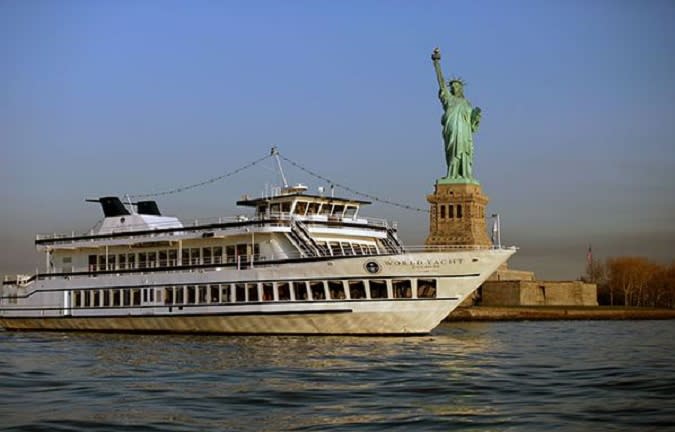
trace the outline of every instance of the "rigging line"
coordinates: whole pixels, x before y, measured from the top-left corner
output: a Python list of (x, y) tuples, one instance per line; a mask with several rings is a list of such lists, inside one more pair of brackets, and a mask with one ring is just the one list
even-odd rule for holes
[(332, 185), (342, 188), (344, 190), (356, 195), (368, 198), (368, 199), (401, 208), (414, 211), (429, 213), (429, 210), (411, 206), (384, 199), (379, 198), (373, 195), (357, 191), (347, 186), (337, 183), (306, 168), (287, 158), (279, 152), (279, 156), (285, 161), (299, 169), (317, 178), (325, 181)]
[(180, 186), (170, 190), (160, 192), (152, 193), (129, 195), (130, 198), (140, 198), (162, 196), (182, 192), (213, 183), (236, 174), (257, 164), (273, 156), (273, 154), (269, 154), (265, 156), (247, 164), (230, 172), (228, 172), (219, 176), (211, 178), (201, 182), (189, 185)]

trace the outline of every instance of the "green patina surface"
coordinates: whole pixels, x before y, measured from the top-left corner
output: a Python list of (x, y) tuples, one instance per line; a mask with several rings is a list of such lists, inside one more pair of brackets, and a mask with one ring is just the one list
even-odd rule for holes
[(439, 85), (439, 91), (438, 95), (444, 111), (441, 120), (447, 168), (447, 175), (437, 180), (438, 184), (480, 184), (473, 176), (472, 166), (473, 162), (473, 135), (478, 129), (481, 118), (481, 111), (478, 107), (472, 108), (471, 104), (464, 96), (463, 90), (464, 84), (459, 78), (446, 82), (441, 69), (440, 62), (441, 57), (440, 51), (437, 47), (431, 55)]

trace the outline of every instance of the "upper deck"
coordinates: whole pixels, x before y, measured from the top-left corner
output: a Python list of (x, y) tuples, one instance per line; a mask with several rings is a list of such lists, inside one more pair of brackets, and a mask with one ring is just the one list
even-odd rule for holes
[(260, 232), (283, 231), (290, 229), (293, 221), (299, 221), (308, 225), (310, 231), (342, 230), (346, 231), (361, 230), (377, 237), (384, 234), (393, 227), (384, 219), (359, 217), (360, 206), (370, 202), (329, 196), (305, 194), (306, 187), (297, 186), (284, 189), (275, 195), (251, 199), (246, 196), (236, 204), (240, 206), (255, 208), (255, 214), (251, 216), (222, 217), (190, 221), (182, 221), (172, 217), (162, 217), (158, 214), (152, 215), (141, 215), (143, 219), (133, 218), (138, 215), (120, 211), (112, 213), (104, 211), (106, 218), (87, 233), (41, 234), (36, 236), (35, 244), (39, 250), (88, 247), (180, 240), (195, 238), (220, 237), (253, 231)]

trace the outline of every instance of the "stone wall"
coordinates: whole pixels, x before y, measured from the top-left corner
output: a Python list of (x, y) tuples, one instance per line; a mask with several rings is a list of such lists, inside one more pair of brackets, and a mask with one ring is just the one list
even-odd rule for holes
[(578, 281), (524, 281), (486, 281), (481, 288), (480, 295), (480, 304), (484, 306), (597, 306), (597, 288), (595, 284), (589, 284)]

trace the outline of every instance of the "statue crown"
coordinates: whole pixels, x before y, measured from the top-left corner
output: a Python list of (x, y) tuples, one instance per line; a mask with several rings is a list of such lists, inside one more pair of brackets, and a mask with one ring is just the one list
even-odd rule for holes
[(459, 82), (462, 86), (466, 86), (466, 82), (460, 77), (456, 76), (458, 77), (454, 77), (447, 83), (450, 85), (454, 82)]

